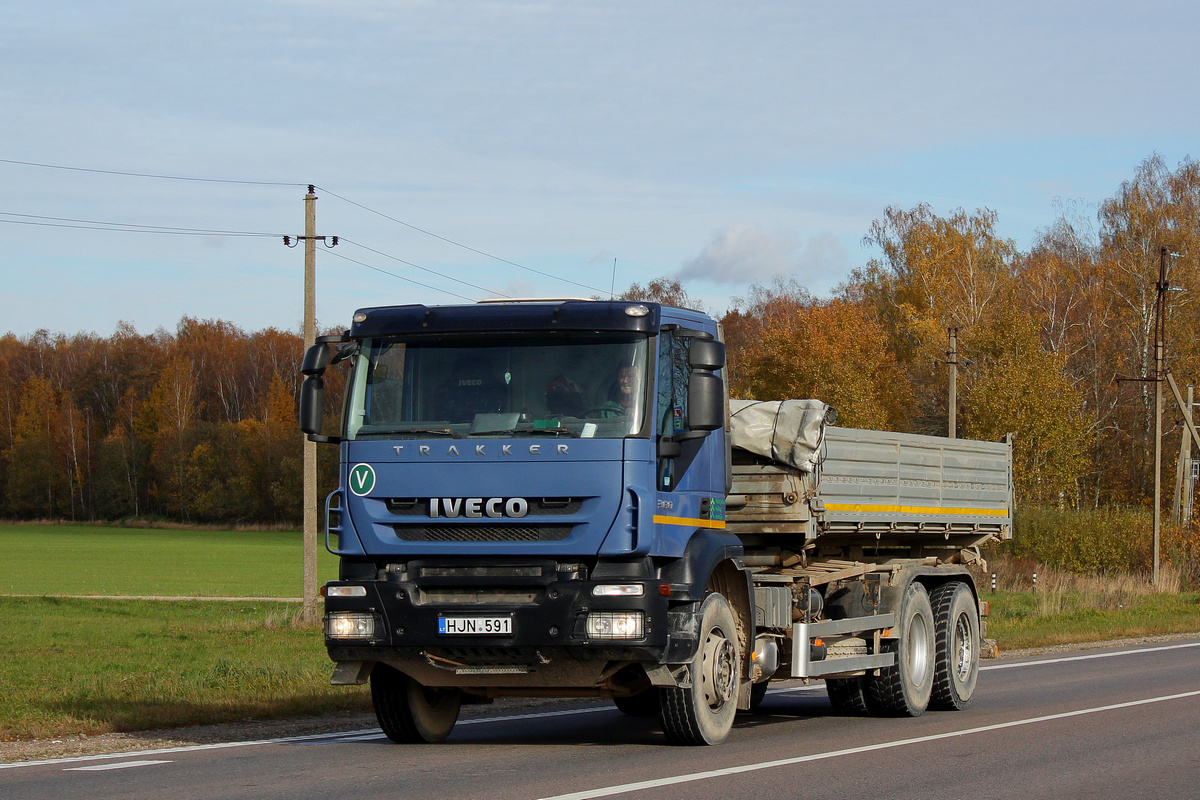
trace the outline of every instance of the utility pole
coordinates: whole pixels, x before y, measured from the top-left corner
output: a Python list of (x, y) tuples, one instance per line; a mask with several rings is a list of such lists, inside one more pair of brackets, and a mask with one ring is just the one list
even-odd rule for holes
[[(1191, 520), (1196, 474), (1191, 456), (1191, 437), (1186, 435), (1189, 431), (1185, 431), (1186, 451), (1183, 459), (1185, 471), (1183, 484), (1184, 490), (1181, 506), (1181, 514), (1180, 521), (1182, 525), (1189, 525)], [(1194, 385), (1188, 384), (1186, 417), (1189, 423), (1193, 420), (1194, 394)]]
[[(319, 618), (317, 579), (317, 457), (316, 444), (305, 436), (303, 444), (303, 540), (302, 621), (307, 624), (314, 624)], [(314, 185), (309, 185), (305, 199), (304, 344), (306, 349), (315, 343), (316, 334), (315, 266), (316, 258), (316, 198)]]
[(1155, 323), (1155, 454), (1153, 538), (1153, 558), (1152, 583), (1157, 586), (1160, 580), (1161, 504), (1161, 494), (1162, 428), (1164, 363), (1165, 298), (1170, 287), (1166, 278), (1168, 249), (1164, 246), (1160, 248), (1159, 278), (1156, 286)]
[(1134, 378), (1117, 378), (1118, 382), (1155, 383), (1154, 485), (1153, 516), (1153, 558), (1152, 581), (1155, 586), (1160, 582), (1161, 532), (1161, 485), (1163, 386), (1164, 382), (1169, 384), (1176, 402), (1184, 413), (1184, 421), (1196, 444), (1200, 447), (1200, 435), (1191, 420), (1190, 409), (1184, 410), (1185, 403), (1169, 370), (1165, 369), (1166, 294), (1172, 289), (1167, 278), (1167, 263), (1168, 249), (1160, 246), (1160, 260), (1153, 319), (1155, 367), (1153, 375)]
[(948, 329), (949, 339), (949, 347), (947, 364), (949, 368), (948, 426), (948, 438), (956, 439), (957, 374), (957, 338), (958, 328), (952, 326)]
[[(317, 479), (317, 458), (316, 443), (305, 437), (303, 441), (302, 459), (303, 463), (303, 561), (301, 621), (307, 624), (314, 624), (320, 620), (317, 568), (318, 524)], [(284, 244), (292, 248), (303, 239), (305, 246), (303, 340), (306, 349), (314, 344), (316, 339), (316, 243), (319, 239), (329, 247), (337, 246), (338, 236), (329, 237), (316, 235), (316, 204), (315, 185), (309, 185), (305, 200), (305, 234), (297, 237), (284, 236)]]

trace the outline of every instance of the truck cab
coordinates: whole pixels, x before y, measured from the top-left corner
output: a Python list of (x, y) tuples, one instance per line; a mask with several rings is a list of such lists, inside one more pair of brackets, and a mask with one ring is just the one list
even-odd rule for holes
[[(718, 325), (704, 314), (645, 302), (557, 300), (432, 307), (412, 305), (360, 309), (343, 336), (325, 337), (305, 356), (301, 429), (339, 448), (339, 486), (326, 501), (326, 546), (341, 559), (339, 579), (325, 586), (325, 637), (337, 684), (371, 684), (376, 711), (387, 735), (402, 741), (435, 741), (450, 733), (461, 704), (508, 695), (609, 697), (629, 709), (649, 697), (677, 708), (667, 736), (685, 743), (711, 743), (724, 738), (738, 705), (749, 705), (753, 616), (740, 539), (725, 530), (725, 500), (730, 476), (723, 346)], [(340, 431), (323, 434), (323, 376), (332, 360), (350, 367)]]

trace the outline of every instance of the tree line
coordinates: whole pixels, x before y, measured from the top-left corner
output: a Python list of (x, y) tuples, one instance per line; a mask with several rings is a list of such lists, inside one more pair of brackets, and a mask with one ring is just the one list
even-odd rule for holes
[(272, 328), (248, 334), (230, 323), (183, 318), (174, 333), (161, 330), (144, 336), (123, 322), (112, 336), (51, 334), (44, 330), (20, 339), (10, 334), (0, 338), (0, 485), (4, 488), (0, 513), (13, 518), (64, 518), (76, 520), (111, 520), (132, 517), (162, 517), (184, 521), (235, 521), (290, 524), (301, 517), (301, 450), (295, 410), (302, 341), (298, 335)]
[[(948, 330), (958, 332), (958, 436), (994, 440), (1013, 434), (1018, 503), (1080, 507), (1146, 503), (1153, 486), (1154, 383), (1154, 314), (1161, 247), (1170, 252), (1166, 362), (1182, 386), (1200, 376), (1200, 166), (1190, 157), (1172, 168), (1155, 154), (1093, 210), (1064, 203), (1027, 252), (997, 233), (997, 216), (987, 208), (939, 215), (929, 206), (889, 207), (863, 237), (880, 255), (853, 271), (829, 298), (816, 297), (792, 278), (756, 286), (723, 314), (732, 394), (751, 399), (820, 398), (839, 408), (841, 425), (945, 435), (948, 421), (947, 364)], [(149, 516), (191, 521), (295, 524), (300, 519), (301, 445), (295, 422), (302, 342), (297, 334), (271, 328), (249, 333), (226, 322), (183, 318), (175, 330), (142, 335), (123, 322), (111, 337), (38, 333), (0, 338), (0, 515), (12, 518), (118, 519)], [(622, 297), (695, 306), (682, 283), (669, 277), (631, 286)], [(1167, 406), (1167, 486), (1174, 469), (1183, 417), (1173, 403)], [(333, 448), (321, 448), (324, 488), (334, 482)], [(337, 414), (338, 375), (331, 371), (329, 414)]]

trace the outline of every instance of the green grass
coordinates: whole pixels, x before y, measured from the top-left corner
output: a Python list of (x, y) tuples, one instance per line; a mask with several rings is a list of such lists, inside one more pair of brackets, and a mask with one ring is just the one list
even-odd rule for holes
[(1086, 592), (985, 592), (980, 597), (990, 601), (991, 612), (987, 624), (988, 637), (999, 641), (1001, 651), (1031, 647), (1103, 641), (1152, 635), (1200, 632), (1200, 593), (1154, 594), (1129, 597), (1124, 603), (1097, 603)]
[(362, 687), (332, 687), (327, 683), (331, 668), (318, 627), (295, 626), (296, 605), (277, 602), (146, 601), (0, 597), (0, 646), (5, 654), (0, 664), (0, 739), (8, 740), (147, 729), (253, 718), (274, 718), (369, 708), (369, 697)]
[[(30, 594), (252, 597), (300, 597), (302, 592), (302, 537), (298, 532), (127, 529), (111, 527), (50, 525), (0, 525), (0, 552), (5, 565), (0, 572), (0, 594)], [(321, 583), (337, 577), (337, 559), (324, 549), (323, 540), (318, 546), (318, 575)]]

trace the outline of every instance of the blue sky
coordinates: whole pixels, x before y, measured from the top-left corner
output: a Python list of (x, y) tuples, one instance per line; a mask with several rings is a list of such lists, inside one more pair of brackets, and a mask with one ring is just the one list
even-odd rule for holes
[[(1111, 195), (1155, 151), (1171, 165), (1197, 152), (1200, 6), (1189, 2), (841, 2), (439, 2), (302, 0), (45, 2), (0, 6), (0, 331), (112, 332), (121, 319), (146, 332), (173, 327), (182, 315), (230, 320), (246, 329), (299, 327), (303, 254), (275, 238), (156, 235), (22, 224), (40, 217), (283, 235), (302, 233), (304, 184), (318, 184), (318, 232), (349, 240), (318, 257), (318, 316), (323, 326), (344, 325), (355, 307), (404, 302), (442, 303), (489, 296), (576, 296), (669, 274), (718, 313), (755, 283), (785, 275), (824, 295), (873, 255), (861, 239), (886, 207), (929, 203), (937, 213), (986, 207), (997, 211), (1001, 233), (1027, 248), (1063, 199), (1092, 205)], [(165, 180), (11, 164), (25, 162), (109, 171), (289, 184), (282, 186)]]

